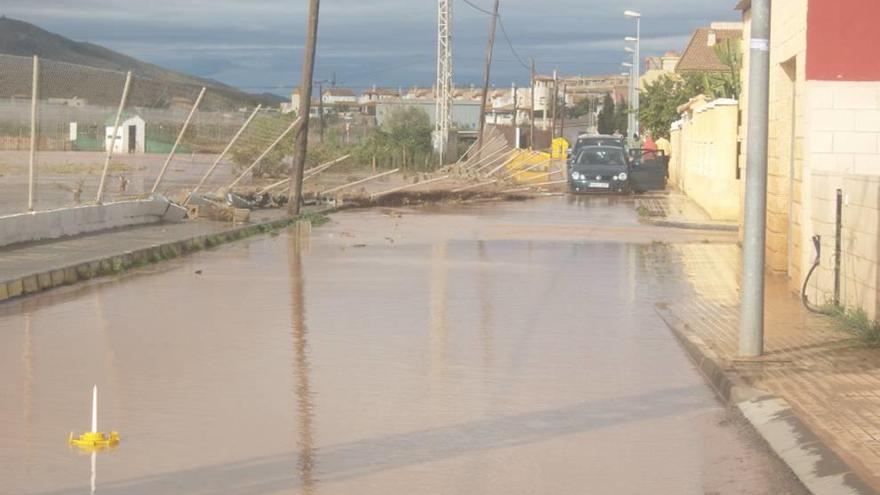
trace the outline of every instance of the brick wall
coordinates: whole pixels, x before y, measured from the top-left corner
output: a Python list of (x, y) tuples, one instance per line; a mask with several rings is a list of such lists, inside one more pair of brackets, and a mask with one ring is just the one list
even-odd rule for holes
[[(808, 142), (806, 154), (809, 165), (811, 201), (806, 205), (813, 233), (822, 236), (823, 252), (819, 274), (808, 292), (811, 298), (830, 299), (833, 286), (833, 257), (836, 189), (841, 189), (843, 194), (841, 275), (841, 301), (845, 306), (862, 308), (873, 318), (878, 317), (878, 263), (880, 259), (880, 82), (808, 81), (807, 86), (807, 114)], [(803, 264), (806, 270), (813, 256)]]

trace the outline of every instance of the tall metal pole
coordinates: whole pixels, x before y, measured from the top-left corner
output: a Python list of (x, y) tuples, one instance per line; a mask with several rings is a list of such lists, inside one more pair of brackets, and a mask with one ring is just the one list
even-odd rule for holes
[(493, 9), (493, 13), (491, 17), (489, 35), (486, 52), (486, 58), (484, 68), (483, 90), (481, 100), (479, 128), (479, 133), (478, 138), (481, 143), (480, 147), (482, 150), (482, 140), (484, 135), (485, 121), (485, 113), (488, 94), (490, 75), (490, 71), (493, 55), (494, 44), (499, 5), (499, 0), (494, 0)]
[(322, 144), (324, 141), (324, 135), (325, 129), (324, 116), (323, 93), (323, 84), (321, 81), (318, 88), (319, 90), (319, 140)]
[(514, 131), (514, 147), (519, 150), (520, 144), (520, 136), (517, 119), (518, 107), (518, 89), (516, 83), (513, 83), (512, 91), (513, 95), (513, 108), (512, 127)]
[(320, 0), (309, 0), (309, 10), (306, 45), (304, 51), (304, 57), (300, 92), (302, 100), (301, 108), (300, 123), (297, 129), (293, 163), (290, 172), (291, 180), (289, 186), (289, 202), (287, 208), (288, 215), (292, 217), (299, 214), (302, 195), (302, 189), (303, 173), (306, 159), (308, 140), (309, 119), (316, 48), (319, 16)]
[(742, 288), (741, 303), (740, 354), (745, 357), (756, 357), (763, 354), (765, 236), (766, 216), (769, 78), (770, 56), (769, 52), (771, 0), (752, 0), (752, 13), (750, 46), (748, 127), (747, 136), (747, 173), (745, 197)]
[(563, 83), (562, 88), (562, 100), (561, 119), (559, 129), (559, 136), (564, 138), (565, 134), (566, 106), (565, 101), (566, 103), (566, 98), (567, 88), (565, 83)]
[(126, 103), (132, 77), (132, 72), (128, 71), (125, 82), (122, 95), (115, 119), (114, 124), (114, 128), (111, 139), (110, 146), (108, 147), (96, 197), (96, 203), (102, 203), (105, 183), (109, 167), (119, 130), (121, 117)]
[(39, 73), (39, 58), (35, 55), (33, 59), (32, 88), (31, 115), (30, 143), (29, 162), (28, 199), (28, 204), (27, 211), (34, 211), (34, 200), (35, 160), (35, 156), (37, 132), (37, 106)]
[(638, 133), (641, 138), (639, 122), (640, 94), (640, 65), (641, 61), (640, 56), (640, 17), (636, 17), (636, 21), (637, 27), (635, 49), (633, 69), (634, 73), (633, 92), (633, 98), (632, 109), (634, 128), (633, 132)]
[(178, 135), (176, 140), (163, 165), (151, 190), (151, 194), (155, 194), (158, 190), (159, 186), (163, 179), (169, 165), (174, 156), (179, 145), (182, 140), (185, 133), (206, 92), (206, 88), (203, 86)]
[(558, 85), (557, 72), (554, 68), (553, 79), (553, 90), (551, 112), (551, 123), (550, 127), (551, 133), (551, 145), (552, 147), (552, 142), (556, 137), (556, 117), (558, 94)]
[(438, 152), (439, 164), (443, 165), (449, 161), (448, 144), (449, 133), (452, 117), (453, 102), (452, 95), (452, 46), (451, 42), (452, 0), (438, 0), (438, 33), (437, 56), (437, 76), (435, 100), (435, 113), (436, 121), (435, 130), (436, 148)]
[(534, 149), (534, 141), (535, 107), (535, 63), (534, 59), (531, 59), (531, 81), (530, 100), (531, 98), (530, 107), (530, 128), (529, 145), (529, 149)]

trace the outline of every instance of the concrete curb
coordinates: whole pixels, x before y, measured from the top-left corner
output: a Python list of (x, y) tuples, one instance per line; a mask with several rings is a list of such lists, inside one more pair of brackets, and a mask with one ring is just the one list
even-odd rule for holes
[[(18, 297), (34, 294), (57, 287), (73, 284), (99, 277), (117, 274), (129, 269), (178, 257), (255, 235), (287, 227), (297, 220), (284, 217), (257, 223), (231, 227), (226, 230), (209, 234), (201, 234), (186, 238), (148, 246), (135, 250), (123, 252), (86, 261), (40, 273), (36, 273), (9, 280), (0, 280), (0, 302)], [(335, 212), (333, 208), (314, 212), (324, 214)]]
[(868, 485), (800, 419), (787, 401), (770, 393), (748, 386), (734, 370), (726, 369), (721, 359), (681, 320), (665, 306), (657, 305), (657, 312), (673, 333), (718, 396), (728, 404), (737, 407), (759, 435), (764, 439), (774, 452), (792, 471), (806, 488), (814, 495), (873, 495), (878, 493)]

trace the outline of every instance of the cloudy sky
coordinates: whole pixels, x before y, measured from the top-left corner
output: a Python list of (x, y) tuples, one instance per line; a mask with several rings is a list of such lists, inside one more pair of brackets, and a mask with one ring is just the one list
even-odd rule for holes
[[(76, 40), (94, 42), (162, 66), (215, 79), (254, 92), (269, 91), (284, 94), (299, 80), (306, 16), (307, 0), (3, 0), (0, 13), (23, 20)], [(620, 62), (625, 59), (623, 37), (634, 34), (635, 23), (621, 15), (625, 8), (642, 12), (642, 48), (645, 56), (671, 50), (682, 50), (693, 29), (715, 20), (739, 20), (732, 0), (501, 0), (501, 18), (514, 49), (522, 59), (535, 58), (539, 72), (549, 73), (555, 68), (566, 74), (601, 74), (621, 72)], [(316, 79), (330, 79), (335, 75), (338, 84), (361, 90), (373, 85), (388, 86), (431, 85), (435, 77), (436, 37), (436, 0), (323, 0), (321, 9)], [(489, 17), (459, 0), (455, 0), (453, 10), (455, 83), (461, 85), (480, 83)], [(501, 86), (528, 81), (528, 71), (521, 66), (499, 30), (492, 76), (493, 84)], [(492, 0), (470, 0), (489, 10)]]

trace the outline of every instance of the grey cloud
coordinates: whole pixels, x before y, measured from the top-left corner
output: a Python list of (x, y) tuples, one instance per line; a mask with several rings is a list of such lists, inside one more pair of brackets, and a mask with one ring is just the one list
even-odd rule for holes
[[(275, 0), (153, 0), (145, 2), (114, 0), (38, 0), (4, 0), (1, 13), (31, 22), (49, 30), (79, 40), (96, 42), (151, 62), (252, 89), (275, 88), (282, 94), (298, 80), (305, 24), (305, 1)], [(641, 11), (645, 55), (682, 48), (693, 29), (714, 20), (737, 20), (733, 0), (628, 0), (624, 2), (604, 0), (502, 0), (501, 15), (514, 47), (523, 58), (535, 57), (540, 71), (559, 70), (566, 73), (615, 73), (624, 57), (623, 37), (631, 34), (635, 24), (621, 15), (625, 7)], [(317, 70), (318, 78), (330, 78), (335, 72), (340, 83), (362, 88), (374, 84), (394, 86), (432, 83), (434, 76), (436, 2), (432, 0), (326, 0), (322, 3)], [(454, 39), (456, 83), (465, 84), (480, 82), (488, 18), (459, 1), (454, 2)], [(492, 82), (503, 87), (514, 81), (524, 83), (528, 77), (499, 32)], [(490, 0), (472, 0), (480, 5), (489, 6)]]

